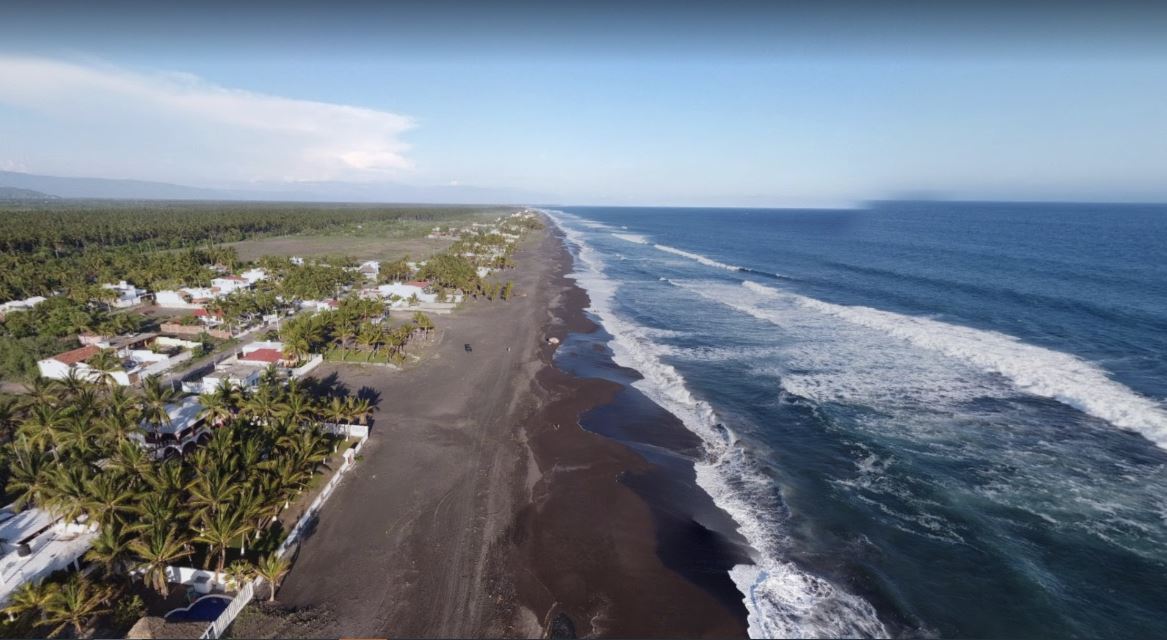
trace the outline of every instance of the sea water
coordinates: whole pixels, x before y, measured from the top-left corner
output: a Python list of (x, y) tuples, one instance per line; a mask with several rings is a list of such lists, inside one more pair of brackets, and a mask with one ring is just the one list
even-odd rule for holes
[(1134, 205), (959, 203), (886, 203), (844, 211), (558, 207), (550, 212), (576, 258), (575, 277), (587, 291), (614, 361), (644, 377), (632, 386), (683, 421), (705, 444), (694, 462), (698, 484), (732, 517), (753, 558), (729, 571), (748, 611), (751, 636), (1152, 637), (1167, 630), (1167, 249), (1167, 207)]

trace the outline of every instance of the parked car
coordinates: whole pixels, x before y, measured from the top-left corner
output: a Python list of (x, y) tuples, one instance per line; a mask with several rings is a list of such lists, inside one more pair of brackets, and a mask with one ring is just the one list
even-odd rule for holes
[(472, 348), (470, 344), (466, 343), (465, 345), (464, 343), (464, 350), (467, 352), (472, 352)]

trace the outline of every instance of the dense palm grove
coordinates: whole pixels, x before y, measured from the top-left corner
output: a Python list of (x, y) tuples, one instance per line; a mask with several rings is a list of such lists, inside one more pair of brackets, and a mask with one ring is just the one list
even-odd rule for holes
[[(76, 286), (126, 279), (140, 286), (156, 289), (176, 281), (191, 285), (199, 284), (197, 278), (201, 265), (217, 262), (216, 256), (202, 255), (198, 252), (215, 252), (217, 244), (260, 236), (327, 231), (369, 223), (413, 221), (442, 221), (467, 214), (467, 209), (366, 206), (214, 203), (160, 203), (140, 204), (88, 202), (11, 205), (0, 210), (0, 301), (71, 289)], [(175, 253), (158, 253), (163, 250), (183, 249)]]
[(279, 381), (271, 371), (251, 394), (225, 384), (200, 398), (204, 418), (212, 428), (206, 442), (184, 457), (158, 461), (139, 443), (143, 425), (168, 420), (165, 407), (178, 399), (174, 390), (151, 379), (139, 393), (122, 387), (69, 380), (31, 385), (25, 396), (0, 403), (0, 418), (12, 440), (3, 448), (7, 493), (20, 507), (35, 506), (100, 525), (100, 533), (85, 559), (97, 568), (87, 576), (71, 573), (67, 578), (26, 584), (13, 594), (5, 611), (12, 617), (0, 630), (5, 636), (81, 632), (97, 615), (118, 614), (132, 622), (141, 611), (124, 611), (133, 580), (141, 580), (164, 596), (167, 591), (167, 565), (196, 565), (242, 578), (258, 573), (277, 579), (287, 568), (273, 553), (286, 534), (279, 516), (308, 488), (343, 441), (320, 430), (322, 422), (349, 422), (366, 418), (373, 408), (369, 400)]

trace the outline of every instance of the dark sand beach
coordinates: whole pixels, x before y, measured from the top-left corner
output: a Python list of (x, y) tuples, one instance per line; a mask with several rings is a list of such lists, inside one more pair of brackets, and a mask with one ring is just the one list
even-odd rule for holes
[[(422, 363), (403, 370), (349, 366), (321, 369), (355, 390), (368, 385), (381, 394), (381, 404), (362, 461), (324, 508), (318, 525), (303, 544), (279, 595), (280, 603), (301, 613), (278, 628), (236, 630), (251, 635), (438, 637), (536, 637), (548, 635), (744, 637), (745, 612), (723, 572), (742, 555), (715, 535), (694, 524), (686, 512), (707, 508), (680, 465), (670, 471), (616, 440), (579, 427), (580, 416), (627, 393), (626, 387), (607, 380), (575, 377), (553, 366), (555, 348), (545, 339), (595, 330), (583, 311), (588, 298), (568, 277), (572, 260), (551, 230), (529, 240), (517, 256), (518, 267), (510, 274), (520, 295), (508, 303), (472, 303), (462, 312), (440, 320), (438, 340)], [(662, 411), (656, 429), (684, 449), (687, 432)]]

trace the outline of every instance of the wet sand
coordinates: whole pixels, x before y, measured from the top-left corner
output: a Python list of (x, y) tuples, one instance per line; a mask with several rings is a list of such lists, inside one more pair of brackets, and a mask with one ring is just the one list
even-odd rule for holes
[[(566, 277), (571, 260), (557, 237), (546, 231), (527, 243), (517, 256), (518, 268), (508, 274), (520, 296), (507, 303), (475, 303), (452, 317), (438, 319), (438, 341), (422, 364), (399, 371), (372, 367), (330, 366), (318, 375), (333, 373), (354, 391), (366, 385), (381, 394), (381, 404), (361, 462), (324, 507), (318, 526), (304, 543), (278, 597), (283, 605), (315, 612), (292, 628), (272, 629), (273, 634), (314, 636), (473, 637), (558, 635), (744, 637), (744, 609), (725, 592), (725, 582), (704, 583), (694, 576), (721, 574), (736, 557), (718, 555), (719, 542), (676, 531), (692, 525), (675, 506), (690, 500), (662, 487), (678, 483), (627, 445), (579, 427), (580, 416), (615, 399), (626, 387), (606, 380), (575, 378), (552, 365), (555, 348), (545, 338), (595, 330), (583, 312), (587, 296)], [(702, 560), (704, 550), (721, 559), (695, 573), (686, 568), (686, 557)]]

